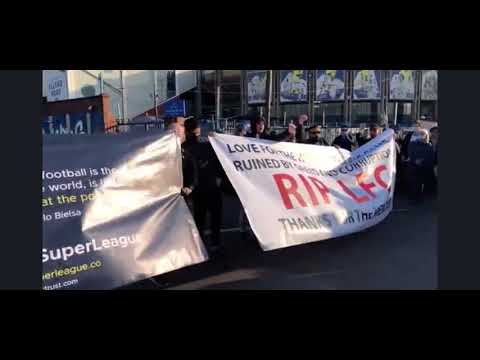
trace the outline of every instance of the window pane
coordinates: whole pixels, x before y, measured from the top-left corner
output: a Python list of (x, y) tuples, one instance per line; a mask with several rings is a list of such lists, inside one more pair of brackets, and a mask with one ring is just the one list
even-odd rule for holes
[(388, 102), (388, 117), (390, 126), (395, 124), (395, 109), (397, 103), (397, 107), (396, 124), (399, 125), (410, 126), (414, 120), (412, 116), (413, 107), (411, 102)]
[(222, 87), (221, 91), (222, 101), (222, 117), (230, 117), (240, 115), (241, 111), (240, 107), (241, 101), (241, 96), (240, 92), (241, 86), (240, 84), (241, 70), (223, 70), (222, 77)]
[(421, 104), (420, 116), (425, 116), (427, 121), (439, 122), (438, 121), (438, 116), (437, 111), (436, 102), (432, 101), (424, 101)]
[(201, 70), (201, 80), (202, 102), (202, 114), (207, 117), (209, 117), (213, 114), (215, 114), (215, 70)]
[(302, 114), (308, 114), (308, 104), (280, 104), (280, 117), (277, 119), (272, 119), (272, 126), (281, 126), (288, 125), (296, 117)]
[(329, 127), (334, 127), (341, 126), (344, 122), (344, 103), (322, 103), (320, 104), (315, 104), (314, 109), (314, 123)]
[(371, 122), (375, 122), (378, 121), (379, 115), (378, 111), (379, 107), (379, 102), (352, 102), (352, 128), (361, 124), (367, 124)]

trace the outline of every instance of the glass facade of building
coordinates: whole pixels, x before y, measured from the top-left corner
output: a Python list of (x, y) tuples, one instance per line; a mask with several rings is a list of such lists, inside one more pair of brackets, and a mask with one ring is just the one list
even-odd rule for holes
[[(429, 120), (438, 122), (438, 107), (437, 102), (438, 74), (436, 70), (272, 70), (271, 126), (285, 126), (297, 115), (305, 113), (316, 123), (329, 127), (338, 127), (344, 124), (353, 127), (364, 126), (369, 123), (382, 121), (386, 114), (390, 125), (408, 126), (423, 115)], [(268, 81), (267, 70), (201, 70), (201, 105), (200, 113), (205, 117), (227, 118), (242, 116), (252, 112), (263, 115), (267, 113)]]

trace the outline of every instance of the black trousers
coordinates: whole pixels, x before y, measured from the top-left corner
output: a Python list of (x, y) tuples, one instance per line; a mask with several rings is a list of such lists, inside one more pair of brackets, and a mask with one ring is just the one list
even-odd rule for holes
[(201, 190), (197, 187), (194, 198), (194, 218), (198, 229), (202, 237), (204, 235), (207, 213), (210, 213), (211, 225), (211, 239), (212, 245), (219, 245), (220, 241), (220, 231), (222, 223), (222, 216), (223, 204), (221, 191), (217, 188)]
[(436, 182), (433, 170), (433, 167), (429, 167), (417, 166), (410, 164), (407, 168), (407, 176), (408, 178), (410, 199), (416, 201), (422, 200), (424, 194), (431, 194), (435, 192), (436, 188)]

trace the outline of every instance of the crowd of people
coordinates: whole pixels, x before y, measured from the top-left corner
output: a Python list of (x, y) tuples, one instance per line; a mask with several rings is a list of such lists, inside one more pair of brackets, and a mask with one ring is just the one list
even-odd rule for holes
[[(237, 196), (210, 143), (201, 141), (201, 126), (193, 117), (187, 120), (182, 117), (171, 117), (164, 120), (167, 129), (175, 131), (182, 144), (183, 187), (181, 192), (194, 217), (197, 227), (209, 250), (215, 252), (221, 249), (221, 229), (223, 213), (223, 193)], [(439, 127), (433, 127), (428, 131), (422, 127), (421, 123), (417, 122), (413, 131), (405, 131), (395, 128), (395, 142), (397, 154), (396, 190), (408, 192), (411, 203), (420, 203), (425, 195), (435, 193), (437, 189), (439, 137)], [(296, 117), (288, 127), (288, 129), (277, 134), (267, 129), (265, 119), (260, 116), (254, 118), (250, 124), (241, 122), (235, 131), (235, 135), (275, 141), (291, 142), (325, 146), (333, 146), (350, 151), (365, 144), (382, 133), (382, 129), (377, 123), (353, 135), (347, 126), (342, 127), (340, 135), (336, 137), (331, 144), (321, 135), (323, 127), (315, 124), (307, 128), (308, 116), (303, 114)], [(247, 219), (242, 208), (238, 219), (242, 231), (246, 229)], [(207, 213), (210, 217), (210, 235), (206, 236), (206, 223)]]

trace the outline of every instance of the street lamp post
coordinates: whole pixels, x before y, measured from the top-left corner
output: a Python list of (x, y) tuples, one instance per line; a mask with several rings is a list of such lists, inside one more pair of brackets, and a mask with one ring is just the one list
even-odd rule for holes
[(273, 74), (273, 70), (269, 70), (268, 73), (267, 81), (268, 85), (267, 104), (267, 128), (270, 128), (271, 111), (272, 103), (272, 92)]
[(157, 91), (157, 70), (153, 70), (154, 80), (154, 87), (153, 92), (154, 102), (155, 116), (155, 120), (158, 121), (158, 109), (157, 100), (158, 96)]
[(128, 121), (127, 105), (126, 92), (125, 85), (124, 70), (120, 70), (120, 81), (122, 101), (122, 119), (123, 123), (129, 122)]

